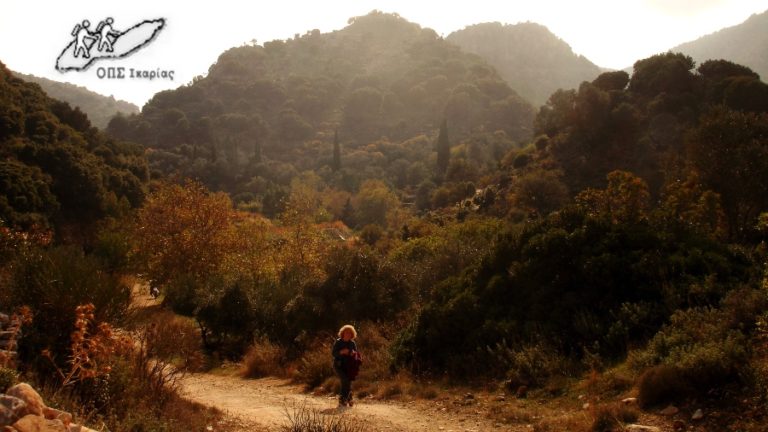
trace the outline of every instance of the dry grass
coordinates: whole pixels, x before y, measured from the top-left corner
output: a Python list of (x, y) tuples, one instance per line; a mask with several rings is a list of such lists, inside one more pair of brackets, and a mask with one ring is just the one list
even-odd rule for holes
[(283, 432), (362, 432), (366, 430), (362, 424), (355, 420), (342, 415), (326, 414), (320, 411), (302, 405), (291, 408), (293, 409), (286, 408), (286, 416), (289, 423), (280, 429)]
[(621, 430), (625, 424), (635, 422), (639, 417), (639, 411), (634, 407), (619, 402), (615, 403), (598, 405), (589, 411), (593, 419), (590, 432), (611, 432), (618, 429)]
[(590, 396), (612, 397), (616, 397), (627, 392), (632, 388), (634, 380), (628, 372), (620, 369), (615, 369), (604, 372), (600, 372), (595, 370), (590, 371), (585, 378), (577, 386), (578, 390)]

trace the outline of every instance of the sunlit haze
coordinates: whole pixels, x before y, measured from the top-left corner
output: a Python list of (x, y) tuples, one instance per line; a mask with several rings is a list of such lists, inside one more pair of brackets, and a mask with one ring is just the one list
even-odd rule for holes
[[(315, 28), (327, 32), (343, 28), (350, 17), (363, 15), (375, 9), (397, 13), (408, 20), (433, 29), (445, 36), (468, 25), (492, 21), (512, 24), (528, 21), (543, 24), (580, 54), (602, 67), (616, 69), (631, 66), (635, 61), (721, 29), (741, 23), (751, 15), (768, 9), (766, 0), (638, 0), (622, 1), (594, 0), (500, 1), (478, 0), (459, 2), (377, 1), (373, 0), (319, 1), (241, 2), (221, 0), (214, 2), (182, 2), (138, 0), (123, 2), (85, 1), (55, 2), (11, 0), (5, 2), (0, 19), (0, 60), (12, 70), (85, 86), (94, 91), (142, 105), (156, 92), (188, 83), (196, 76), (206, 74), (209, 67), (225, 49), (255, 40), (260, 44), (266, 41), (289, 38)], [(116, 80), (98, 79), (95, 66), (83, 72), (59, 72), (54, 68), (56, 57), (71, 39), (70, 33), (75, 25), (86, 18), (95, 24), (107, 17), (114, 17), (114, 29), (121, 30), (145, 19), (167, 18), (167, 26), (154, 42), (129, 58), (121, 61), (121, 65), (143, 70), (175, 70), (174, 80)], [(98, 65), (109, 66), (107, 61)]]

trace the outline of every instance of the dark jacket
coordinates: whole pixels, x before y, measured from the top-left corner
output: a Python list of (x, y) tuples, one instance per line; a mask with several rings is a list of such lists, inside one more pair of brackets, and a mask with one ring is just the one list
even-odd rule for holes
[(344, 361), (349, 356), (340, 354), (340, 351), (346, 347), (349, 351), (357, 351), (355, 341), (351, 340), (349, 341), (345, 341), (340, 338), (338, 338), (335, 342), (332, 349), (332, 354), (334, 361), (334, 366), (343, 367)]

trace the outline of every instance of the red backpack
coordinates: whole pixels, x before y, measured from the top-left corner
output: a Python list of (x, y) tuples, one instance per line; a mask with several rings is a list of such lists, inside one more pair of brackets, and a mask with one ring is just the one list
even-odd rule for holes
[(361, 366), (363, 362), (362, 355), (357, 351), (352, 351), (344, 363), (345, 367), (345, 371), (350, 380), (355, 380), (359, 372)]

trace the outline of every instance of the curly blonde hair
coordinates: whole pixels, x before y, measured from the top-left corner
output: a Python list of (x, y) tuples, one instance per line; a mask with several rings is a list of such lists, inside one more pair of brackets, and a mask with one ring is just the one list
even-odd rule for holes
[(352, 334), (352, 338), (350, 339), (354, 340), (356, 338), (357, 334), (356, 330), (352, 325), (348, 324), (341, 327), (338, 333), (338, 337), (341, 338), (343, 337), (343, 333), (347, 330), (350, 330)]

